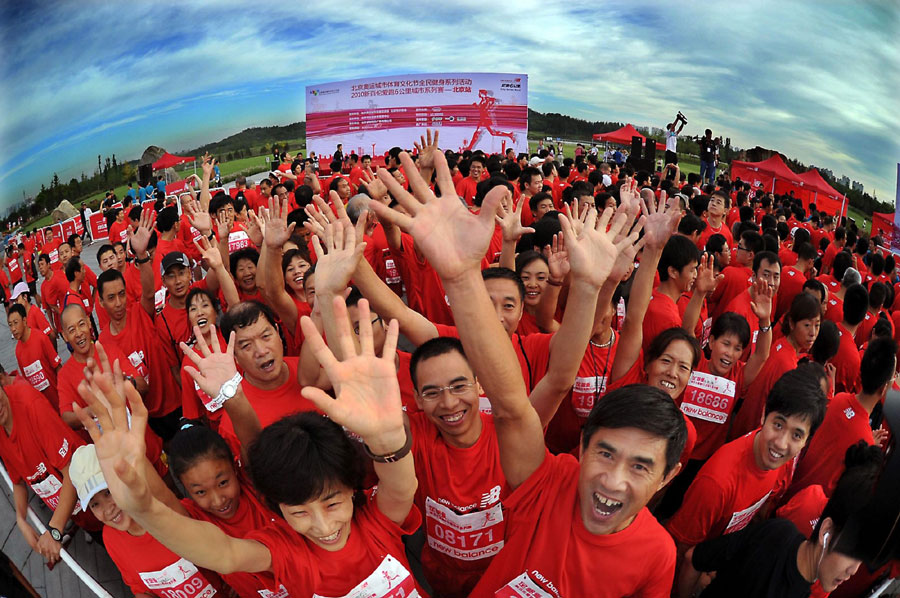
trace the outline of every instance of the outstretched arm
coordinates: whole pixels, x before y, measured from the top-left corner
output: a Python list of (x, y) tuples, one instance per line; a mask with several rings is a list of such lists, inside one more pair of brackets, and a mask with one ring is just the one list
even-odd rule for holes
[(771, 288), (765, 280), (759, 279), (751, 289), (751, 308), (758, 319), (760, 327), (755, 350), (747, 361), (744, 371), (744, 388), (749, 387), (761, 370), (770, 353), (772, 340), (771, 319), (773, 292)]
[(152, 263), (147, 248), (152, 232), (155, 220), (154, 213), (145, 210), (141, 212), (138, 226), (133, 233), (129, 233), (130, 245), (136, 257), (141, 263), (138, 264), (140, 274), (141, 290), (141, 297), (140, 302), (142, 307), (151, 317), (155, 317), (155, 284)]
[(721, 274), (717, 277), (714, 273), (713, 264), (713, 256), (709, 254), (702, 255), (698, 270), (698, 274), (694, 284), (693, 292), (686, 308), (682, 321), (682, 326), (689, 334), (694, 335), (705, 298), (713, 291), (716, 285), (723, 277)]
[(262, 211), (263, 226), (265, 233), (263, 243), (260, 249), (261, 254), (260, 263), (265, 266), (261, 271), (263, 283), (260, 287), (264, 299), (274, 310), (281, 320), (285, 328), (292, 331), (296, 329), (298, 314), (297, 305), (285, 289), (284, 276), (281, 266), (282, 250), (283, 245), (290, 237), (294, 229), (295, 224), (287, 225), (287, 217), (289, 206), (288, 201), (281, 202), (280, 198), (273, 196), (269, 201), (270, 209)]
[(529, 401), (515, 352), (497, 317), (480, 273), (480, 265), (494, 230), (494, 216), (504, 189), (498, 186), (487, 195), (479, 215), (470, 213), (458, 199), (445, 158), (441, 153), (435, 153), (435, 166), (440, 197), (436, 197), (418, 174), (412, 161), (406, 153), (401, 153), (400, 158), (408, 177), (412, 193), (408, 192), (383, 168), (378, 175), (405, 210), (407, 215), (375, 202), (370, 204), (380, 218), (391, 221), (413, 236), (418, 246), (439, 275), (447, 294), (468, 360), (491, 401), (500, 449), (501, 462), (507, 481), (513, 488), (523, 483), (542, 463), (546, 453), (540, 419)]

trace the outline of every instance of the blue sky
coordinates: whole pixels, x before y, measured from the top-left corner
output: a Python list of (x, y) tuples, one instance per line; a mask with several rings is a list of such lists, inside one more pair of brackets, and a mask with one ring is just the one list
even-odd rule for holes
[(700, 134), (706, 126), (741, 147), (761, 145), (860, 181), (884, 201), (893, 198), (899, 154), (896, 132), (900, 81), (899, 10), (894, 2), (721, 1), (698, 3), (650, 2), (550, 2), (546, 1), (423, 3), (290, 2), (260, 5), (243, 2), (94, 2), (88, 0), (27, 6), (4, 2), (0, 38), (0, 210), (36, 191), (57, 172), (63, 181), (94, 171), (98, 154), (133, 160), (151, 143), (176, 152), (249, 128), (305, 120), (304, 85), (381, 74), (468, 71), (524, 72), (529, 75), (529, 105), (536, 110), (662, 127), (679, 108), (690, 117), (685, 133)]

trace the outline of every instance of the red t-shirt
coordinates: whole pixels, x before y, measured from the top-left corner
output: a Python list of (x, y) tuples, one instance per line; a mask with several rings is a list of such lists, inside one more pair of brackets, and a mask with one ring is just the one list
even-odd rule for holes
[[(29, 485), (51, 510), (56, 510), (64, 477), (61, 470), (69, 464), (73, 451), (86, 443), (54, 413), (41, 394), (26, 383), (17, 383), (2, 388), (8, 397), (13, 423), (12, 431), (8, 436), (4, 428), (0, 426), (0, 456), (14, 483), (23, 482)], [(77, 502), (74, 513), (82, 511)]]
[(787, 313), (794, 299), (802, 290), (803, 286), (808, 279), (806, 274), (791, 266), (784, 266), (782, 270), (780, 284), (778, 290), (774, 316), (774, 320), (779, 320), (783, 314)]
[(843, 319), (843, 299), (837, 297), (829, 288), (829, 296), (826, 304), (824, 316), (825, 318), (830, 320), (836, 324), (839, 324)]
[[(701, 307), (697, 322), (695, 326), (694, 333), (695, 337), (700, 341), (701, 347), (705, 347), (708, 344), (709, 334), (711, 330), (712, 320), (709, 316), (708, 307), (706, 298), (704, 298)], [(679, 298), (676, 304), (677, 305), (681, 321), (683, 322), (685, 313), (693, 294), (693, 290), (682, 294)]]
[(615, 334), (611, 347), (601, 347), (590, 341), (581, 362), (572, 388), (557, 410), (545, 433), (545, 443), (552, 453), (571, 452), (579, 446), (581, 430), (596, 402), (605, 395), (617, 347), (618, 334)]
[(61, 363), (58, 353), (47, 336), (32, 328), (28, 340), (16, 342), (15, 350), (16, 360), (22, 375), (30, 385), (43, 394), (54, 408), (58, 410), (59, 404), (59, 399), (57, 391), (57, 376), (56, 369)]
[[(180, 355), (179, 342), (189, 342), (193, 333), (187, 315), (187, 310), (183, 308), (179, 309), (172, 307), (167, 299), (162, 309), (157, 312), (154, 322), (158, 336), (165, 345), (171, 356), (176, 356)], [(203, 279), (192, 284), (190, 288), (207, 288), (207, 280)]]
[(109, 526), (104, 526), (103, 531), (104, 546), (119, 570), (124, 581), (135, 594), (146, 593), (156, 596), (213, 596), (223, 592), (221, 581), (215, 573), (199, 569), (192, 563), (169, 550), (149, 533), (138, 536), (133, 536), (127, 532), (117, 530)]
[(690, 546), (744, 529), (770, 496), (779, 477), (779, 470), (764, 470), (757, 465), (753, 448), (756, 432), (746, 435), (721, 447), (702, 467), (685, 495), (683, 504), (666, 526), (677, 542)]
[(788, 519), (797, 527), (801, 534), (810, 537), (823, 511), (828, 499), (821, 486), (816, 484), (804, 488), (798, 492), (785, 504), (777, 509), (776, 517)]
[[(68, 288), (68, 283), (64, 274), (55, 271), (50, 279), (45, 279), (40, 288), (40, 292), (44, 308), (47, 313), (51, 313), (51, 306), (60, 309), (64, 297)], [(56, 314), (52, 314), (58, 331), (61, 327), (59, 318)]]
[(51, 241), (44, 244), (40, 252), (48, 255), (50, 259), (50, 264), (52, 269), (57, 272), (62, 269), (62, 265), (59, 260), (58, 247), (62, 244), (61, 240), (54, 237)]
[(536, 333), (540, 333), (541, 331), (537, 323), (536, 317), (524, 309), (523, 313), (516, 331), (516, 333), (523, 337)]
[(723, 313), (732, 312), (743, 316), (747, 321), (749, 325), (751, 334), (749, 346), (744, 348), (744, 356), (749, 358), (749, 354), (755, 351), (757, 338), (759, 333), (759, 322), (758, 318), (753, 312), (751, 305), (751, 298), (749, 292), (744, 292), (733, 298), (726, 307)]
[(836, 325), (840, 336), (840, 341), (837, 354), (830, 360), (836, 367), (835, 380), (835, 392), (840, 393), (844, 392), (857, 393), (861, 391), (860, 367), (861, 363), (860, 355), (853, 336), (845, 327), (842, 322)]
[[(263, 428), (288, 415), (305, 411), (318, 411), (313, 403), (301, 396), (301, 388), (297, 376), (299, 357), (284, 357), (284, 362), (288, 369), (289, 375), (287, 381), (276, 389), (264, 390), (253, 386), (246, 379), (242, 381), (241, 385), (245, 395), (256, 413), (260, 423)], [(219, 427), (219, 433), (234, 446), (239, 446), (230, 417), (226, 413), (222, 415)]]
[[(200, 508), (190, 498), (180, 500), (191, 518), (214, 524), (231, 537), (242, 538), (252, 531), (261, 529), (276, 522), (276, 516), (269, 511), (253, 493), (248, 484), (239, 474), (241, 491), (236, 512), (230, 519), (219, 518)], [(250, 596), (264, 598), (277, 598), (280, 592), (285, 592), (284, 587), (275, 583), (274, 574), (267, 572), (250, 573), (244, 572), (221, 575), (222, 579), (241, 596)], [(286, 592), (282, 597), (287, 598)]]
[(25, 272), (25, 281), (29, 283), (36, 281), (33, 268), (33, 263), (34, 257), (32, 252), (26, 251), (23, 255), (23, 264)]
[(397, 525), (380, 512), (372, 496), (361, 506), (355, 507), (351, 524), (351, 530), (345, 547), (336, 552), (329, 552), (311, 543), (280, 520), (262, 529), (250, 532), (246, 537), (259, 542), (269, 549), (276, 583), (283, 584), (291, 596), (361, 596), (376, 598), (408, 596), (415, 591), (422, 593), (411, 573), (402, 537), (413, 533), (421, 526), (422, 518), (418, 510), (413, 507), (402, 525)]
[(22, 271), (19, 265), (17, 257), (7, 258), (6, 263), (9, 273), (9, 278), (13, 286), (14, 285), (22, 280)]
[(121, 242), (127, 242), (127, 222), (123, 221), (121, 222), (114, 222), (109, 228), (108, 233), (109, 243)]
[(760, 427), (768, 393), (780, 377), (786, 372), (795, 368), (799, 360), (800, 356), (787, 339), (781, 339), (773, 345), (769, 356), (757, 376), (744, 393), (744, 402), (735, 416), (729, 436), (729, 440), (740, 437)]
[(709, 301), (714, 307), (711, 315), (714, 320), (720, 315), (726, 311), (725, 309), (732, 299), (748, 289), (751, 284), (751, 280), (753, 273), (752, 269), (748, 267), (739, 265), (730, 265), (722, 271), (723, 279), (718, 282), (715, 289), (709, 297)]
[(170, 413), (181, 406), (179, 390), (172, 373), (172, 361), (166, 346), (160, 343), (153, 324), (153, 320), (140, 304), (133, 304), (128, 307), (125, 328), (114, 336), (108, 326), (101, 334), (99, 339), (105, 347), (114, 345), (118, 347), (138, 373), (147, 381), (149, 388), (145, 401), (150, 417), (161, 417)]
[(782, 263), (782, 267), (791, 266), (795, 266), (798, 260), (798, 256), (791, 248), (785, 247), (780, 249), (778, 253), (779, 258)]
[[(176, 238), (169, 240), (159, 238), (157, 244), (152, 263), (152, 268), (154, 279), (154, 288), (159, 290), (162, 286), (161, 261), (168, 254), (174, 252), (179, 252), (188, 254), (188, 247), (182, 239), (176, 236)], [(192, 242), (190, 246), (194, 251), (192, 253), (198, 253)], [(139, 269), (136, 269), (139, 276)], [(138, 275), (138, 283), (140, 279)]]
[(726, 238), (729, 248), (733, 248), (735, 246), (731, 230), (731, 225), (726, 221), (721, 224), (718, 229), (712, 228), (707, 219), (704, 219), (707, 225), (701, 235), (697, 245), (701, 252), (705, 251), (706, 244), (711, 236), (715, 234), (720, 234)]
[(404, 233), (401, 236), (402, 251), (392, 252), (398, 270), (407, 290), (407, 299), (409, 307), (420, 313), (433, 323), (440, 324), (452, 325), (453, 317), (439, 276), (424, 258), (420, 260), (416, 254), (412, 237)]
[(50, 335), (52, 331), (51, 325), (40, 309), (33, 304), (29, 306), (26, 322), (31, 329), (45, 335)]
[(500, 461), (499, 448), (492, 417), (483, 413), (479, 414), (484, 427), (477, 442), (469, 448), (455, 448), (445, 442), (437, 428), (423, 412), (410, 416), (416, 472), (419, 483), (414, 504), (425, 517), (426, 544), (422, 553), (422, 563), (426, 577), (437, 595), (463, 598), (467, 596), (490, 563), (493, 556), (502, 549), (505, 527), (503, 510), (500, 502), (502, 490), (506, 485)]
[(189, 220), (187, 214), (183, 214), (180, 218), (180, 225), (177, 237), (182, 243), (188, 256), (197, 262), (200, 258), (199, 252), (193, 242), (200, 239), (203, 236), (202, 233), (191, 225)]
[(478, 182), (470, 176), (464, 178), (456, 184), (456, 189), (457, 195), (461, 196), (469, 206), (474, 205), (473, 200), (476, 194), (477, 186)]
[(61, 306), (61, 312), (67, 305), (81, 303), (89, 316), (93, 310), (93, 304), (89, 295), (85, 295), (79, 290), (78, 292), (72, 291), (70, 287), (65, 294)]
[(831, 495), (844, 468), (844, 459), (847, 448), (861, 440), (872, 446), (875, 443), (872, 430), (869, 424), (869, 415), (859, 402), (854, 394), (844, 392), (836, 394), (829, 404), (823, 422), (810, 441), (808, 448), (799, 462), (787, 494), (788, 498), (807, 486), (820, 485), (827, 497)]
[[(192, 360), (186, 355), (182, 358), (180, 375), (181, 385), (181, 402), (183, 417), (190, 419), (200, 419), (202, 415), (208, 419), (211, 428), (217, 431), (222, 416), (225, 412), (221, 405), (213, 401), (214, 397), (207, 395), (187, 372), (185, 367), (190, 366), (197, 369)], [(224, 352), (228, 345), (217, 328), (216, 334), (220, 349)], [(192, 348), (198, 356), (202, 356), (195, 343)]]
[(504, 549), (495, 557), (471, 595), (476, 598), (513, 597), (590, 596), (594, 598), (632, 596), (668, 596), (673, 583), (676, 554), (672, 539), (646, 508), (642, 509), (629, 526), (620, 532), (596, 536), (586, 530), (581, 517), (578, 484), (580, 465), (575, 458), (567, 454), (551, 456), (547, 454), (540, 467), (505, 499), (506, 532)]
[[(58, 374), (59, 413), (73, 412), (72, 403), (76, 404), (83, 408), (88, 406), (77, 391), (78, 385), (84, 377), (84, 370), (87, 364), (77, 361), (73, 355), (63, 365)], [(118, 359), (124, 376), (139, 377), (138, 373), (126, 355), (116, 345), (103, 345), (111, 365)], [(99, 361), (99, 357), (95, 346), (92, 355), (95, 361)]]
[(657, 291), (652, 294), (642, 325), (643, 330), (642, 347), (644, 352), (658, 334), (670, 328), (682, 326), (682, 318), (677, 305), (668, 295)]
[(697, 433), (697, 441), (689, 458), (696, 460), (706, 460), (726, 442), (729, 420), (737, 398), (742, 396), (745, 362), (737, 361), (732, 367), (727, 376), (721, 377), (711, 373), (708, 359), (702, 355), (698, 366), (692, 373), (682, 397), (681, 411), (691, 419)]

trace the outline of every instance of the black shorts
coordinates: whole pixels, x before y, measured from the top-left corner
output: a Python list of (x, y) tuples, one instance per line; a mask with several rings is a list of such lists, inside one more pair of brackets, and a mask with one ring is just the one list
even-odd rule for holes
[(678, 160), (677, 153), (666, 150), (665, 155), (665, 164), (677, 164)]

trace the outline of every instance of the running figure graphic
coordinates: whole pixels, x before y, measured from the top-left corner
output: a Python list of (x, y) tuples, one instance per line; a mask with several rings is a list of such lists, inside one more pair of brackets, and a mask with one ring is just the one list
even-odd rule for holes
[(517, 140), (516, 134), (512, 132), (503, 132), (495, 130), (493, 126), (494, 122), (493, 112), (497, 101), (493, 96), (493, 92), (480, 88), (479, 93), (479, 104), (473, 104), (479, 109), (479, 119), (471, 139), (468, 144), (463, 150), (469, 150), (473, 149), (482, 136), (482, 129), (486, 129), (492, 136), (497, 136), (509, 138), (515, 144)]

